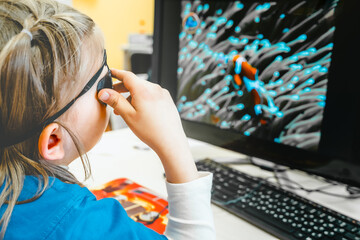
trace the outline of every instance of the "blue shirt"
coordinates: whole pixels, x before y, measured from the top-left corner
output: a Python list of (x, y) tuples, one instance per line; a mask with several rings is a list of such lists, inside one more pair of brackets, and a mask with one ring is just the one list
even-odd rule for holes
[[(86, 188), (75, 184), (67, 184), (55, 178), (49, 178), (51, 186), (44, 193), (40, 198), (32, 202), (24, 204), (16, 205), (12, 214), (11, 219), (5, 234), (5, 239), (34, 239), (38, 240), (43, 239), (142, 239), (168, 239), (163, 235), (161, 235), (128, 217), (125, 211), (121, 205), (117, 200), (109, 198), (100, 200), (96, 200), (95, 196)], [(20, 196), (19, 200), (30, 199), (38, 189), (38, 181), (36, 177), (31, 176), (27, 176), (24, 183), (24, 187)], [(0, 212), (1, 216), (5, 210), (3, 205)]]

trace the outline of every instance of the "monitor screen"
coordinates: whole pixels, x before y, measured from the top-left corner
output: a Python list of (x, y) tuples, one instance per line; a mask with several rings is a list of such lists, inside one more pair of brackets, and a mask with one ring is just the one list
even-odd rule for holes
[(344, 69), (349, 69), (350, 65), (344, 63), (344, 52), (349, 48), (344, 39), (347, 35), (346, 28), (352, 20), (345, 17), (352, 10), (350, 5), (344, 6), (344, 1), (336, 0), (288, 0), (220, 1), (158, 0), (157, 13), (162, 12), (161, 24), (159, 18), (155, 18), (155, 29), (154, 62), (161, 64), (154, 72), (160, 83), (170, 89), (188, 135), (236, 151), (305, 170), (321, 175), (360, 185), (360, 163), (355, 158), (359, 156), (354, 146), (357, 141), (354, 136), (359, 132), (354, 119), (358, 112), (355, 103), (360, 99), (351, 95), (351, 75)]
[(247, 136), (251, 136), (316, 152), (319, 146), (326, 96), (329, 68), (331, 64), (335, 26), (335, 13), (338, 7), (338, 0), (327, 1), (316, 0), (312, 1), (258, 2), (254, 1), (240, 2), (195, 2), (181, 1), (181, 13), (182, 25), (179, 38), (177, 106), (182, 118), (193, 121), (214, 125), (222, 129), (231, 129)]

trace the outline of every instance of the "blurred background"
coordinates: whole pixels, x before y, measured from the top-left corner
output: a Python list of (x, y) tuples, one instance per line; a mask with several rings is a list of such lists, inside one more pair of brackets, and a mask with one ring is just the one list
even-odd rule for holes
[[(115, 68), (131, 70), (128, 61), (130, 59), (125, 59), (125, 55), (127, 52), (136, 51), (136, 48), (139, 48), (139, 52), (145, 51), (146, 46), (152, 46), (152, 37), (148, 38), (153, 34), (154, 12), (154, 0), (77, 0), (67, 1), (63, 1), (64, 2), (71, 5), (75, 8), (91, 17), (101, 28), (105, 36), (106, 46), (108, 57), (108, 63), (111, 68)], [(132, 42), (129, 41), (130, 38)]]
[(140, 52), (152, 52), (152, 39), (154, 20), (154, 0), (57, 0), (60, 2), (70, 5), (91, 17), (100, 27), (104, 33), (108, 58), (108, 63), (110, 67), (115, 68), (131, 70), (130, 59), (125, 58), (127, 54), (135, 53), (137, 49)]
[[(143, 79), (150, 80), (151, 74), (152, 37), (154, 26), (154, 4), (155, 0), (58, 0), (58, 1), (69, 5), (86, 14), (93, 19), (103, 32), (105, 37), (105, 46), (107, 51), (108, 65), (113, 68), (128, 70), (133, 72)], [(112, 113), (110, 117), (110, 122), (107, 130), (113, 130), (126, 127), (125, 123), (121, 117), (117, 116)]]

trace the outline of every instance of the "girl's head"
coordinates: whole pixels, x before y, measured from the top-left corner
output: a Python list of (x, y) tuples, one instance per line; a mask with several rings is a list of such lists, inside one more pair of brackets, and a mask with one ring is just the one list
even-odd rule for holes
[[(68, 182), (77, 183), (76, 179), (64, 168), (58, 165), (66, 165), (77, 157), (82, 155), (95, 145), (105, 128), (109, 117), (106, 107), (97, 100), (96, 93), (96, 83), (83, 95), (75, 101), (73, 105), (56, 119), (50, 119), (78, 96), (90, 79), (99, 71), (96, 82), (109, 72), (107, 67), (103, 67), (104, 51), (104, 42), (101, 32), (90, 18), (68, 6), (49, 0), (0, 0), (0, 184), (1, 188), (0, 207), (5, 203), (9, 203), (7, 209), (0, 221), (3, 235), (7, 225), (14, 205), (22, 188), (23, 180), (25, 175), (34, 175), (42, 179), (42, 187), (39, 195), (44, 191), (49, 174)], [(86, 176), (88, 172), (86, 157), (83, 161)]]

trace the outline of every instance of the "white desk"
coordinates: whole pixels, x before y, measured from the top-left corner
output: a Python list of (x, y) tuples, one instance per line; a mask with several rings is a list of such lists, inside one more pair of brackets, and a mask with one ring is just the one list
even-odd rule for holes
[[(157, 192), (165, 197), (166, 191), (163, 175), (164, 171), (160, 161), (155, 153), (144, 144), (127, 128), (105, 133), (103, 137), (100, 141), (88, 154), (92, 169), (92, 178), (84, 182), (89, 188), (94, 187), (120, 177), (126, 177)], [(255, 240), (261, 239), (264, 240), (276, 238), (260, 229), (233, 215), (213, 205), (213, 210), (218, 240), (236, 240), (240, 239)], [(354, 200), (347, 200), (316, 193), (309, 194), (299, 191), (297, 193), (316, 202), (360, 221), (360, 199)], [(198, 141), (189, 138), (191, 150), (195, 159), (202, 159), (208, 157), (214, 158), (219, 157), (243, 157), (240, 154), (233, 152)], [(289, 171), (288, 176), (293, 180), (309, 188), (315, 188), (325, 184), (321, 181), (314, 179), (299, 171)], [(238, 165), (234, 167), (242, 171), (256, 176), (265, 177), (272, 176), (272, 173), (267, 172), (251, 165)], [(82, 167), (80, 161), (76, 160), (70, 165), (70, 169), (79, 180), (83, 179)], [(334, 187), (328, 190), (337, 193), (345, 193), (344, 189), (340, 187)]]

